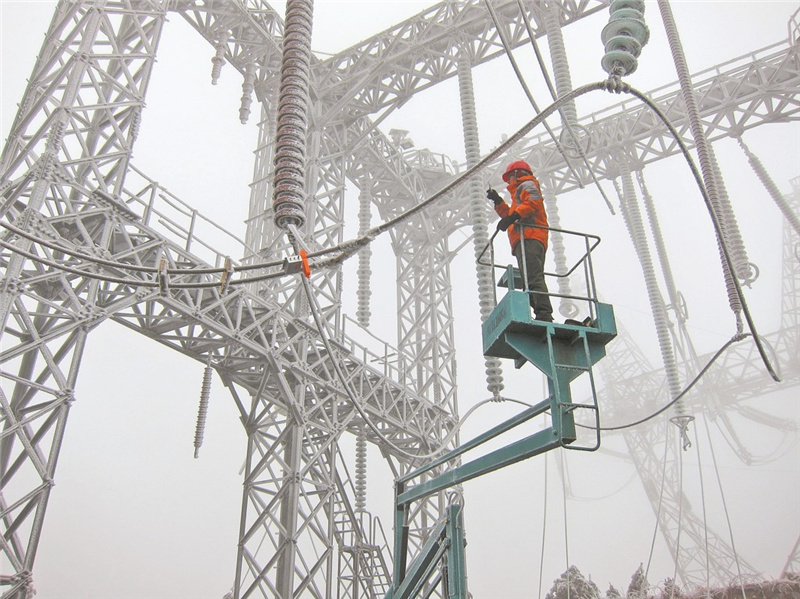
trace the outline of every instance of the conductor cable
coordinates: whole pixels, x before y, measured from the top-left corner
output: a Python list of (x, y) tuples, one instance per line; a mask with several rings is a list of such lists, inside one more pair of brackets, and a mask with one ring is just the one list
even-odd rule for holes
[[(304, 275), (301, 279), (304, 291), (307, 297), (311, 314), (324, 346), (331, 360), (337, 377), (351, 403), (366, 424), (378, 438), (383, 443), (390, 447), (397, 453), (413, 459), (432, 458), (443, 452), (472, 413), (478, 408), (489, 403), (496, 403), (496, 398), (485, 399), (475, 404), (444, 438), (436, 450), (425, 453), (411, 453), (395, 444), (383, 435), (362, 407), (344, 373), (330, 342), (329, 328), (320, 316), (321, 310), (307, 278)], [(286, 227), (290, 232), (293, 242), (302, 246), (301, 238), (297, 229), (292, 223)], [(515, 400), (510, 400), (519, 403), (525, 403)]]
[[(722, 226), (713, 208), (701, 175), (686, 145), (672, 123), (653, 101), (644, 94), (619, 79), (610, 79), (587, 84), (567, 93), (542, 111), (510, 137), (474, 165), (430, 197), (395, 217), (373, 228), (357, 238), (327, 249), (309, 253), (308, 258), (323, 256), (335, 252), (340, 254), (311, 264), (316, 268), (336, 265), (350, 257), (381, 234), (410, 218), (445, 196), (474, 176), (503, 154), (505, 150), (515, 144), (564, 104), (593, 91), (604, 90), (615, 93), (626, 93), (636, 97), (659, 117), (677, 143), (694, 177), (705, 203), (717, 235), (724, 261), (731, 272), (735, 272), (733, 261), (722, 234)], [(780, 378), (773, 368), (758, 334), (738, 280), (735, 276), (730, 278), (741, 305), (741, 310), (745, 318), (762, 361), (773, 380), (780, 382)], [(40, 262), (68, 272), (111, 282), (154, 287), (159, 284), (135, 280), (122, 280), (66, 267), (34, 255), (0, 240), (0, 246)], [(285, 276), (284, 271), (231, 281), (228, 285), (245, 284)], [(201, 288), (218, 286), (217, 282), (175, 285), (174, 288)]]
[(611, 431), (622, 430), (634, 427), (644, 423), (652, 419), (661, 414), (678, 402), (695, 386), (713, 364), (728, 347), (734, 343), (750, 336), (750, 334), (742, 334), (734, 337), (724, 344), (686, 387), (670, 401), (655, 412), (637, 421), (623, 425), (608, 427), (595, 427), (577, 424), (575, 425), (584, 428), (603, 431)]

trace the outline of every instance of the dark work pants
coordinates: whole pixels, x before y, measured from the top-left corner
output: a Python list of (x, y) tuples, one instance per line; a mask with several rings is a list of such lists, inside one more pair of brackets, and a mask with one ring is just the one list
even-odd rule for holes
[[(537, 320), (553, 321), (553, 310), (547, 288), (544, 275), (545, 248), (543, 244), (537, 240), (527, 239), (522, 239), (514, 249), (513, 253), (516, 258), (521, 273), (525, 272), (527, 276), (528, 289), (540, 293), (533, 293), (529, 294), (531, 306)], [(523, 246), (525, 251), (524, 262), (522, 254)]]

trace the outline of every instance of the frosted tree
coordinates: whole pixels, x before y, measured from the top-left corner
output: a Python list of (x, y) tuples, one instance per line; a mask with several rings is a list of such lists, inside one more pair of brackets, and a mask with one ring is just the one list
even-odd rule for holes
[(613, 584), (609, 584), (609, 588), (607, 590), (605, 594), (605, 599), (621, 599), (622, 597), (620, 591), (613, 586)]
[(647, 597), (647, 592), (650, 586), (643, 569), (643, 564), (640, 563), (640, 565), (633, 575), (627, 590), (627, 599), (643, 599)]
[(574, 566), (570, 566), (566, 572), (565, 572), (555, 581), (553, 586), (544, 599), (600, 599), (600, 593), (599, 589), (592, 581), (585, 578), (578, 568)]

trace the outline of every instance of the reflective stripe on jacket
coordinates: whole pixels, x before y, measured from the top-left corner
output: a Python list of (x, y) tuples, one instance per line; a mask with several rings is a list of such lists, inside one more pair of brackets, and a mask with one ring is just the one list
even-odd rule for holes
[[(513, 252), (520, 239), (520, 229), (518, 225), (538, 225), (544, 227), (549, 227), (542, 194), (538, 181), (532, 176), (523, 176), (507, 187), (512, 199), (511, 208), (503, 201), (495, 205), (495, 211), (502, 218), (514, 212), (518, 213), (521, 218), (517, 223), (509, 227), (507, 232)], [(525, 239), (535, 239), (541, 242), (547, 250), (548, 244), (548, 229), (534, 228), (524, 228)]]

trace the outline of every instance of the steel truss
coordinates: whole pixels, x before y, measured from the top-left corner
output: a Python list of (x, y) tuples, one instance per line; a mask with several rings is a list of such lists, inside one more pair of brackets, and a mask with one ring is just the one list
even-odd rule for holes
[[(212, 44), (217, 77), (222, 63), (231, 63), (244, 79), (241, 120), (248, 119), (253, 94), (262, 110), (246, 243), (240, 245), (243, 264), (288, 254), (288, 245), (271, 224), (271, 165), (282, 21), (265, 1), (63, 0), (59, 4), (0, 163), (0, 216), (20, 231), (1, 234), (3, 344), (0, 352), (0, 550), (14, 572), (0, 579), (6, 597), (22, 598), (31, 589), (31, 576), (86, 337), (96, 325), (109, 318), (213, 367), (227, 381), (246, 426), (248, 448), (235, 587), (235, 597), (331, 596), (336, 585), (348, 597), (370, 579), (373, 591), (385, 588), (385, 557), (373, 545), (351, 505), (354, 492), (336, 445), (341, 434), (364, 432), (405, 472), (409, 461), (366, 427), (334, 375), (333, 360), (339, 363), (370, 419), (393, 446), (410, 452), (437, 447), (458, 420), (449, 264), (454, 254), (448, 236), (469, 222), (467, 203), (447, 200), (391, 232), (398, 273), (398, 358), (374, 356), (341, 333), (341, 270), (315, 272), (311, 281), (333, 335), (334, 356), (327, 351), (295, 279), (283, 276), (268, 283), (222, 287), (217, 274), (176, 273), (225, 264), (225, 253), (199, 237), (158, 185), (129, 163), (166, 13), (178, 12)], [(482, 2), (443, 3), (328, 59), (312, 61), (312, 114), (306, 189), (312, 190), (304, 234), (315, 250), (343, 242), (344, 196), (349, 181), (367, 194), (382, 220), (399, 214), (451, 180), (455, 172), (446, 159), (415, 151), (402, 152), (376, 125), (412, 95), (457, 74), (459, 60), (477, 67), (502, 53), (502, 45)], [(797, 118), (798, 49), (787, 45), (730, 64), (697, 82), (710, 139), (778, 119)], [(676, 153), (676, 146), (646, 113), (625, 103), (581, 121), (591, 142), (586, 152), (599, 177), (616, 175), (608, 157), (622, 150), (644, 164)], [(553, 194), (578, 186), (546, 139), (531, 138), (525, 151)], [(623, 394), (660, 389), (663, 374), (622, 364), (615, 377)], [(445, 505), (440, 497), (422, 503), (413, 515), (412, 549), (421, 547)], [(514, 1), (494, 3), (513, 47), (527, 42), (524, 23)], [(562, 2), (562, 23), (567, 24), (607, 7), (607, 1)], [(734, 353), (726, 370), (739, 393), (757, 393), (756, 385), (741, 385), (750, 357)], [(683, 133), (686, 129), (674, 88), (655, 96)], [(98, 264), (97, 258), (141, 268), (164, 264), (170, 275)], [(783, 327), (772, 345), (796, 357), (797, 340), (780, 345), (788, 330)], [(536, 3), (528, 8), (538, 35), (543, 31), (544, 16)], [(797, 297), (797, 282), (783, 297)], [(585, 184), (591, 178), (577, 167)]]

